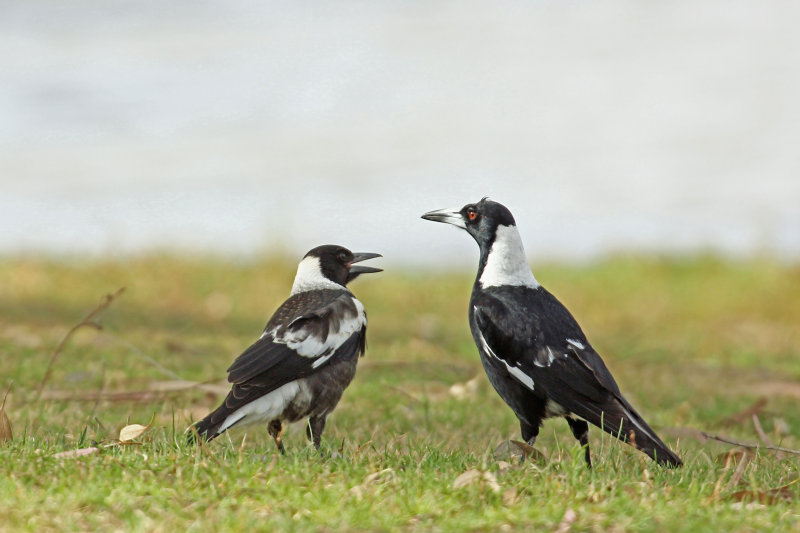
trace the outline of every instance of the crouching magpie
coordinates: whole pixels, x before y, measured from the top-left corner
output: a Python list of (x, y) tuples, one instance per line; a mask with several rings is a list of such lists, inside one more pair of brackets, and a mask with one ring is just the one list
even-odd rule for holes
[(285, 453), (282, 436), (284, 422), (294, 422), (309, 416), (306, 434), (318, 450), (326, 421), (354, 376), (358, 359), (365, 351), (367, 320), (364, 306), (345, 286), (361, 274), (382, 271), (378, 268), (354, 264), (381, 255), (374, 253), (353, 253), (342, 246), (324, 245), (310, 250), (299, 264), (290, 297), (278, 308), (268, 322), (261, 337), (238, 357), (227, 371), (232, 388), (222, 405), (192, 427), (190, 440), (194, 440), (195, 432), (202, 439), (211, 440), (230, 428), (265, 422), (280, 452)]
[(674, 467), (682, 465), (680, 458), (669, 449), (623, 396), (611, 374), (600, 357), (587, 340), (575, 319), (559, 301), (539, 284), (530, 270), (513, 216), (504, 205), (485, 199), (458, 209), (444, 209), (423, 214), (422, 219), (451, 224), (467, 231), (480, 246), (480, 262), (469, 305), (469, 323), (486, 373), (495, 390), (512, 409), (520, 422), (522, 438), (533, 446), (544, 418), (556, 416), (565, 417), (575, 437), (585, 449), (586, 464), (591, 467), (588, 439), (588, 422), (632, 445), (661, 464)]

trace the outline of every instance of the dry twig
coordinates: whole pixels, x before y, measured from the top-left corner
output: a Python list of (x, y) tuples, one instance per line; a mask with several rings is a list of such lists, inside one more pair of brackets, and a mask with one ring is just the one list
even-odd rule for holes
[(13, 438), (13, 433), (10, 421), (6, 413), (5, 408), (7, 398), (13, 386), (13, 380), (9, 385), (7, 390), (0, 405), (0, 443), (12, 440)]
[(738, 441), (729, 438), (716, 435), (701, 431), (701, 434), (706, 438), (733, 445), (749, 449), (754, 449), (758, 450), (762, 449), (785, 453), (789, 454), (800, 455), (800, 450), (791, 449), (777, 446), (755, 444)]
[(112, 294), (106, 294), (95, 308), (77, 324), (70, 329), (61, 341), (51, 356), (37, 393), (37, 400), (41, 398), (45, 386), (50, 376), (53, 367), (57, 359), (67, 342), (76, 331), (84, 327), (91, 327), (98, 330), (102, 329), (101, 325), (95, 322), (95, 318), (113, 302), (126, 288), (122, 287)]
[(753, 414), (752, 418), (755, 430), (761, 440), (768, 446), (773, 446), (773, 444), (769, 438), (764, 431), (757, 414)]
[[(760, 420), (757, 414), (753, 414), (752, 418), (755, 430), (759, 437), (765, 444), (769, 446), (773, 446), (773, 443), (764, 430), (760, 422)], [(783, 459), (785, 456), (784, 452), (778, 451), (776, 454), (777, 459)]]

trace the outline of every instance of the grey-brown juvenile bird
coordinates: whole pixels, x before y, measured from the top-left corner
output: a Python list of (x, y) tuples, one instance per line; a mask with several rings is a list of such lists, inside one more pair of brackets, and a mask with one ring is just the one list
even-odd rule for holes
[(278, 308), (267, 324), (261, 337), (234, 361), (228, 370), (228, 379), (232, 388), (222, 405), (192, 427), (202, 439), (210, 440), (231, 428), (265, 422), (279, 450), (284, 453), (282, 438), (283, 424), (308, 417), (307, 436), (319, 448), (328, 415), (333, 411), (355, 374), (358, 359), (365, 351), (367, 319), (363, 305), (345, 286), (360, 274), (378, 272), (382, 269), (355, 264), (381, 255), (374, 253), (353, 253), (342, 246), (324, 245), (310, 250), (299, 264), (290, 297)]

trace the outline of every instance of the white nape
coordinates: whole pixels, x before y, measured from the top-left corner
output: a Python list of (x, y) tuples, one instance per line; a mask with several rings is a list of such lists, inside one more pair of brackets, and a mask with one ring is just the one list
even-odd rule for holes
[(243, 426), (255, 423), (274, 420), (280, 416), (288, 405), (302, 392), (308, 395), (306, 386), (301, 387), (300, 380), (296, 380), (286, 384), (263, 396), (247, 404), (230, 414), (219, 428), (220, 433), (234, 426)]
[(502, 225), (497, 227), (494, 241), (487, 257), (479, 282), (483, 288), (495, 286), (523, 286), (537, 289), (540, 285), (533, 275), (526, 258), (522, 241), (516, 226), (508, 226)]
[(322, 274), (320, 261), (318, 257), (308, 256), (299, 263), (297, 271), (291, 291), (291, 295), (312, 290), (327, 289), (346, 289), (343, 286), (327, 278)]

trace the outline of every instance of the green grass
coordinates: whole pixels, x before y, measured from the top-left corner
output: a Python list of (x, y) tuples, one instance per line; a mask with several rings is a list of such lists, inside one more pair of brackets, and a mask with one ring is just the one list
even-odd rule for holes
[[(729, 425), (723, 421), (765, 396), (768, 402), (757, 417), (775, 445), (800, 449), (800, 268), (766, 260), (728, 262), (709, 257), (674, 259), (620, 257), (584, 266), (545, 265), (535, 269), (538, 278), (572, 310), (629, 399), (686, 463), (681, 470), (666, 470), (596, 430), (590, 432), (595, 469), (585, 469), (581, 453), (563, 420), (547, 420), (536, 446), (545, 458), (523, 464), (493, 456), (498, 443), (520, 438), (516, 419), (486, 382), (465, 318), (472, 275), (390, 271), (356, 281), (351, 288), (365, 304), (370, 318), (367, 354), (323, 436), (323, 454), (317, 454), (306, 442), (302, 427), (292, 427), (286, 436), (287, 456), (278, 456), (263, 426), (234, 431), (201, 449), (184, 445), (183, 429), (219, 403), (220, 395), (196, 390), (157, 392), (176, 374), (187, 380), (219, 384), (231, 360), (256, 338), (271, 312), (286, 297), (294, 274), (291, 262), (275, 259), (238, 263), (216, 259), (159, 257), (89, 262), (17, 258), (0, 259), (0, 386), (14, 385), (6, 406), (15, 439), (0, 446), (0, 530), (130, 530), (135, 531), (304, 530), (554, 530), (574, 510), (573, 531), (755, 531), (800, 530), (800, 482), (777, 493), (767, 492), (800, 479), (800, 458), (759, 450), (750, 462), (723, 461), (731, 445), (701, 440), (690, 429), (701, 429), (750, 442), (760, 441), (750, 418)], [(101, 314), (102, 331), (83, 327), (65, 344), (39, 401), (36, 393), (53, 351), (68, 330), (94, 308), (101, 296), (123, 286), (128, 289)], [(125, 424), (152, 422), (154, 426), (134, 444), (110, 447), (87, 457), (54, 458), (55, 453), (111, 443)], [(471, 469), (492, 473), (498, 485), (488, 479), (455, 489), (455, 478)], [(463, 396), (453, 395), (451, 387), (477, 377), (477, 388)], [(741, 491), (760, 501), (741, 503)], [(101, 391), (108, 397), (98, 401), (86, 396)], [(126, 399), (112, 396), (122, 391), (135, 392)]]

